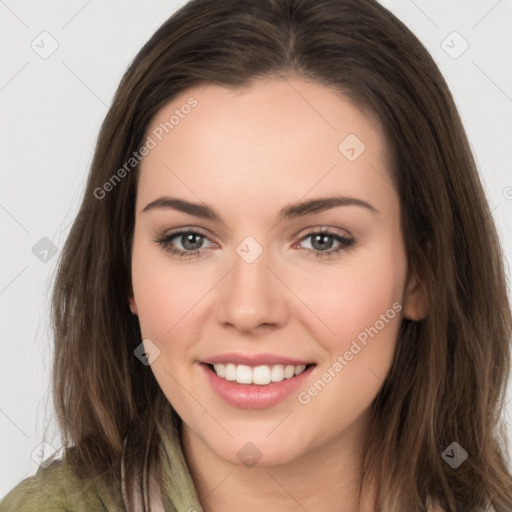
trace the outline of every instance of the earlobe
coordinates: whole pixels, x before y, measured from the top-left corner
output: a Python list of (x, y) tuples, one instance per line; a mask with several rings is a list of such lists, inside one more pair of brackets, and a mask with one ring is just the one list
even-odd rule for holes
[(138, 314), (136, 304), (133, 296), (130, 296), (129, 299), (129, 306), (132, 313), (132, 314), (136, 315)]
[(404, 294), (404, 300), (403, 317), (415, 321), (423, 320), (427, 315), (427, 303), (426, 294), (420, 281), (415, 273), (412, 273), (409, 278)]

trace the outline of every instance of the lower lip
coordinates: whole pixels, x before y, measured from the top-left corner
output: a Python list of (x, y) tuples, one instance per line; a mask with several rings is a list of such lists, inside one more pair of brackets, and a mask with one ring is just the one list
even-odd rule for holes
[(229, 381), (220, 377), (205, 364), (200, 363), (209, 381), (211, 386), (218, 396), (232, 406), (245, 409), (261, 409), (273, 406), (283, 401), (304, 384), (305, 380), (309, 377), (315, 366), (314, 364), (297, 376), (278, 382), (266, 385), (248, 384), (241, 384), (234, 381)]

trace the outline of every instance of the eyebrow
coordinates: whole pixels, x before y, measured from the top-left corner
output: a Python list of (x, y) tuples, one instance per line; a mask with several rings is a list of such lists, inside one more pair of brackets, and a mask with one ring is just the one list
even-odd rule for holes
[[(365, 201), (356, 198), (344, 196), (329, 197), (317, 198), (288, 205), (281, 209), (277, 216), (278, 222), (322, 212), (336, 207), (345, 206), (358, 206), (366, 209), (378, 215), (378, 210), (373, 206)], [(156, 209), (172, 209), (192, 215), (201, 218), (217, 221), (221, 221), (220, 217), (212, 208), (205, 204), (195, 203), (181, 199), (172, 197), (165, 196), (157, 199), (145, 206), (142, 212), (146, 212)]]

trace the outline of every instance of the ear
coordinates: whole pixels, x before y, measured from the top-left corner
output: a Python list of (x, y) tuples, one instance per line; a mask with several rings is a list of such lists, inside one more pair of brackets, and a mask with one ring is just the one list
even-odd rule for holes
[(137, 315), (138, 313), (135, 301), (133, 294), (129, 296), (129, 306), (132, 313), (132, 314)]
[(416, 321), (424, 319), (427, 315), (427, 302), (426, 295), (421, 282), (418, 278), (415, 272), (409, 272), (409, 278), (405, 290), (403, 304), (404, 302), (403, 315), (404, 317), (411, 320)]

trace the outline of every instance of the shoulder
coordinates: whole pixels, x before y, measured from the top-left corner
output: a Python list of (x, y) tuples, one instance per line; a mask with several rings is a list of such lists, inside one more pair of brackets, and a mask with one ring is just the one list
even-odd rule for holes
[(54, 462), (46, 468), (40, 467), (35, 475), (26, 478), (15, 486), (0, 502), (0, 512), (66, 512), (71, 510), (75, 512), (117, 511), (123, 509), (120, 505), (120, 496), (114, 489), (107, 487), (100, 477), (86, 480), (80, 478), (75, 474), (59, 460)]

